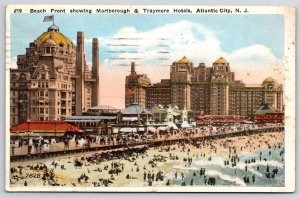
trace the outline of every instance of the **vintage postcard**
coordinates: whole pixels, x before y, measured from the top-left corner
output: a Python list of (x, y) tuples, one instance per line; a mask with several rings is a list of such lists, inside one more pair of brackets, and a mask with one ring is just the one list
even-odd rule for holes
[(6, 191), (33, 191), (150, 192), (293, 192), (295, 188), (295, 8), (275, 6), (200, 6), (82, 5), (8, 5), (6, 17), (6, 144)]

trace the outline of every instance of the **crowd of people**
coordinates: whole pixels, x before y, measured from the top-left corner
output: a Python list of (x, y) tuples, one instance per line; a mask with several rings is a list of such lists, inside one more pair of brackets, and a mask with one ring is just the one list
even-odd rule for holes
[[(276, 183), (277, 177), (281, 177), (284, 173), (283, 165), (284, 161), (284, 132), (272, 132), (235, 137), (200, 139), (179, 139), (167, 145), (163, 144), (158, 145), (154, 145), (150, 148), (146, 146), (128, 146), (116, 149), (97, 151), (80, 155), (74, 154), (67, 157), (44, 160), (37, 162), (17, 162), (12, 164), (11, 169), (11, 185), (24, 186), (41, 185), (62, 186), (92, 186), (96, 187), (115, 186), (170, 186), (174, 185), (183, 186), (188, 186), (205, 185), (209, 186), (222, 185), (225, 179), (231, 185), (255, 185), (260, 184), (269, 185), (267, 181), (272, 180), (271, 184)], [(235, 183), (235, 181), (228, 181), (228, 177), (221, 176), (226, 173), (233, 177), (239, 179), (240, 183)], [(97, 137), (88, 139), (91, 142), (98, 142)], [(173, 133), (181, 134), (180, 130)], [(78, 138), (78, 143), (82, 140)]]
[(215, 126), (209, 126), (185, 128), (173, 129), (173, 128), (166, 130), (160, 130), (149, 132), (143, 134), (139, 133), (120, 133), (116, 135), (111, 136), (105, 135), (89, 135), (67, 134), (61, 137), (16, 137), (12, 138), (10, 143), (11, 151), (11, 155), (23, 155), (39, 153), (60, 151), (65, 150), (73, 150), (85, 148), (104, 146), (111, 145), (129, 145), (147, 143), (155, 141), (172, 139), (191, 138), (207, 136), (226, 133), (232, 133), (240, 131), (245, 131), (258, 129), (262, 129), (268, 127), (277, 127), (282, 125), (280, 124), (227, 124), (229, 125)]

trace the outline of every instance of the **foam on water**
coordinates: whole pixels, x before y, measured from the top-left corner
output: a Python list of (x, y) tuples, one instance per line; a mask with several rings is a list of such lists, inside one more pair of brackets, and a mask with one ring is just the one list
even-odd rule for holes
[[(246, 186), (246, 183), (245, 185), (244, 181), (237, 177), (222, 173), (222, 172), (215, 170), (207, 170), (205, 175), (217, 177), (223, 180), (225, 180), (233, 183), (239, 186)], [(185, 167), (175, 166), (174, 169), (183, 170), (191, 170), (195, 171), (200, 169), (196, 167)]]
[(211, 161), (205, 160), (198, 160), (193, 162), (193, 164), (197, 165), (198, 166), (208, 166), (213, 165), (220, 166), (224, 167), (224, 159), (220, 157), (213, 157)]
[(225, 174), (222, 173), (222, 172), (214, 170), (208, 170), (207, 172), (206, 170), (206, 175), (217, 177), (223, 180), (229, 181), (239, 186), (246, 186), (246, 183), (245, 185), (244, 181), (237, 177), (232, 176)]
[[(224, 164), (224, 159), (220, 157), (213, 157), (211, 161), (206, 160), (202, 160), (194, 161), (193, 164), (197, 166), (209, 166), (213, 165), (222, 167), (223, 168), (235, 169), (236, 168), (242, 170), (246, 169), (245, 168), (245, 163), (237, 163), (237, 165), (236, 167), (226, 166)], [(255, 170), (253, 167), (258, 165), (267, 166), (267, 165), (277, 167), (283, 169), (284, 164), (274, 160), (269, 160), (271, 161), (257, 161), (254, 163), (247, 164), (248, 170), (250, 172), (261, 177), (262, 175), (262, 174)]]

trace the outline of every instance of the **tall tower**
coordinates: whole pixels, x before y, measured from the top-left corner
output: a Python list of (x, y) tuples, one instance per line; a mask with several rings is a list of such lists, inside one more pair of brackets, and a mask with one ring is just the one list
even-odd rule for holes
[(76, 60), (76, 71), (75, 90), (75, 99), (76, 103), (75, 112), (76, 115), (82, 115), (83, 108), (85, 103), (84, 98), (84, 79), (85, 60), (84, 45), (84, 32), (77, 32), (77, 41)]
[(190, 86), (193, 67), (193, 63), (185, 57), (184, 57), (178, 61), (173, 62), (171, 66), (170, 72), (171, 88), (171, 103), (172, 105), (176, 105), (179, 109), (186, 110), (190, 110), (191, 106), (191, 99), (190, 101), (191, 90)]
[(135, 70), (135, 62), (132, 62), (131, 65), (131, 70), (130, 75), (127, 75), (125, 81), (125, 106), (127, 107), (131, 105), (133, 103), (138, 103), (140, 106), (145, 107), (146, 107), (146, 88), (150, 86), (151, 85), (151, 81), (150, 80), (147, 76), (146, 74), (137, 74), (137, 72)]
[(92, 47), (92, 79), (93, 79), (97, 80), (93, 83), (92, 88), (92, 97), (91, 106), (98, 106), (100, 102), (99, 101), (99, 42), (97, 38), (93, 38)]
[(228, 115), (229, 113), (229, 84), (234, 80), (234, 76), (232, 72), (230, 70), (230, 66), (228, 62), (222, 57), (218, 58), (213, 64), (213, 68), (212, 75), (210, 81), (210, 114), (213, 115)]

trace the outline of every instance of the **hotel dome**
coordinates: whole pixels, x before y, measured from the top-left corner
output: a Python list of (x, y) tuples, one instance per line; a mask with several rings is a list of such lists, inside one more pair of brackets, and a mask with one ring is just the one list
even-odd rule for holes
[(217, 64), (223, 64), (227, 63), (226, 59), (225, 59), (222, 57), (218, 58), (215, 62)]
[(185, 63), (183, 64), (191, 63), (191, 61), (187, 58), (184, 56), (183, 58), (178, 61), (178, 63)]
[(270, 77), (267, 77), (269, 78), (264, 79), (263, 83), (276, 83), (276, 80), (274, 78)]
[(55, 25), (51, 25), (48, 29), (48, 31), (40, 35), (35, 41), (38, 44), (52, 44), (50, 45), (58, 44), (66, 46), (70, 46), (74, 47), (74, 45), (72, 41), (63, 34), (59, 32), (59, 28)]

